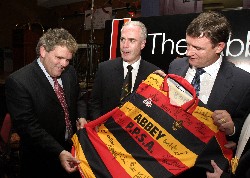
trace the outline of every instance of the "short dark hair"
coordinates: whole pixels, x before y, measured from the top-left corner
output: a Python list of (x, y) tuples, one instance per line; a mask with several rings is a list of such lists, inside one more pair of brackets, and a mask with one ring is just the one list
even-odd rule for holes
[(231, 31), (231, 26), (229, 22), (226, 17), (222, 14), (218, 12), (212, 11), (208, 11), (202, 13), (191, 22), (186, 31), (186, 35), (193, 37), (202, 37), (204, 36), (210, 39), (213, 45), (214, 46), (220, 42), (225, 42), (226, 44), (232, 32)]

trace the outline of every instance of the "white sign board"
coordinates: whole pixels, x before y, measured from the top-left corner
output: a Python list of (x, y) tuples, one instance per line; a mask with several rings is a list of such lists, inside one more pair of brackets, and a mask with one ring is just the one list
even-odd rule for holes
[(197, 1), (191, 0), (162, 0), (161, 2), (163, 6), (161, 8), (162, 14), (165, 15), (182, 14), (194, 13), (198, 13), (202, 12), (203, 0), (195, 0)]
[(105, 21), (107, 20), (111, 20), (112, 16), (112, 7), (108, 7), (104, 8), (101, 8), (93, 10), (93, 14), (91, 14), (91, 10), (89, 10), (85, 11), (85, 25), (84, 29), (86, 30), (90, 30), (91, 28), (91, 18), (92, 16), (93, 25), (93, 29), (104, 29), (105, 27)]

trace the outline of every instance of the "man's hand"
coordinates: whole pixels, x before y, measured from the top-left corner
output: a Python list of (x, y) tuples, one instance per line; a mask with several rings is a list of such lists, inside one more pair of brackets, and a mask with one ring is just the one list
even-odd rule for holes
[(225, 148), (232, 149), (232, 150), (236, 149), (236, 145), (237, 146), (235, 142), (231, 141), (227, 141), (229, 142), (223, 146), (225, 146)]
[(215, 160), (211, 160), (211, 164), (214, 169), (214, 172), (213, 173), (207, 172), (206, 171), (207, 178), (220, 178), (223, 172), (214, 161)]
[(233, 135), (235, 131), (234, 128), (234, 122), (233, 122), (231, 117), (229, 113), (225, 110), (215, 110), (213, 114), (212, 115), (213, 121), (214, 119), (214, 123), (217, 127), (218, 125), (219, 130), (224, 131), (226, 135)]
[(157, 70), (152, 73), (157, 74), (158, 74), (162, 76), (163, 77), (167, 76), (166, 75), (162, 70)]
[(73, 157), (71, 153), (65, 150), (64, 150), (60, 153), (59, 157), (62, 167), (69, 173), (71, 173), (77, 170), (77, 165), (80, 164), (80, 161)]
[(88, 123), (87, 122), (85, 118), (79, 118), (76, 122), (77, 131), (78, 130), (85, 127), (83, 126)]

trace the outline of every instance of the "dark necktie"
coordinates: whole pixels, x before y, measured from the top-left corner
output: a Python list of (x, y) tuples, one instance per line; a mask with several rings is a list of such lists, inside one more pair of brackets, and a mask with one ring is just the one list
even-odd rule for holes
[(200, 86), (200, 77), (204, 72), (205, 74), (205, 70), (202, 68), (197, 68), (196, 71), (195, 75), (191, 83), (192, 86), (193, 84), (193, 88), (194, 87), (196, 91), (196, 95), (199, 96)]
[(132, 83), (132, 71), (133, 67), (130, 65), (127, 66), (128, 71), (126, 77), (125, 77), (122, 89), (121, 97), (120, 101), (122, 102), (126, 96), (127, 96), (131, 93)]
[(71, 138), (71, 137), (73, 134), (71, 122), (70, 123), (69, 116), (68, 107), (66, 102), (64, 93), (63, 89), (59, 83), (58, 82), (56, 78), (53, 78), (54, 84), (54, 89), (57, 96), (59, 100), (64, 111), (65, 115), (66, 130), (68, 134), (68, 137), (66, 138)]

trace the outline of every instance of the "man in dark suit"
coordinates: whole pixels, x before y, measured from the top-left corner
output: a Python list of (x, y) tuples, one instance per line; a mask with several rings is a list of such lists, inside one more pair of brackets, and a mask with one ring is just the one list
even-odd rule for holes
[(91, 118), (95, 119), (110, 111), (121, 104), (120, 100), (122, 91), (123, 82), (128, 70), (126, 66), (130, 65), (133, 67), (132, 72), (132, 88), (130, 92), (135, 91), (138, 87), (142, 80), (145, 80), (148, 75), (159, 68), (152, 64), (141, 59), (141, 51), (145, 46), (146, 42), (147, 32), (146, 28), (142, 22), (136, 21), (131, 21), (126, 23), (125, 23), (121, 30), (120, 47), (121, 57), (100, 63), (96, 74), (92, 92), (89, 104)]
[[(81, 176), (76, 172), (79, 161), (74, 158), (70, 153), (72, 145), (71, 140), (71, 136), (76, 130), (76, 120), (79, 128), (86, 124), (86, 105), (80, 96), (79, 85), (76, 72), (72, 66), (69, 66), (69, 63), (78, 48), (76, 41), (69, 32), (63, 29), (49, 29), (39, 40), (36, 50), (39, 58), (31, 63), (10, 75), (6, 82), (6, 100), (9, 113), (10, 113), (14, 128), (20, 136), (20, 158), (21, 178), (58, 178)], [(56, 92), (56, 82), (63, 88), (58, 99)], [(64, 103), (60, 102), (63, 97)]]
[[(248, 112), (250, 104), (250, 74), (242, 70), (226, 60), (221, 54), (225, 47), (231, 33), (230, 25), (227, 19), (222, 14), (214, 12), (206, 12), (202, 13), (190, 23), (186, 31), (187, 52), (186, 53), (187, 57), (175, 59), (170, 65), (168, 73), (176, 74), (182, 76), (192, 84), (194, 78), (199, 78), (199, 87), (197, 87), (199, 98), (203, 103), (207, 104), (207, 108), (213, 111), (213, 116), (214, 122), (220, 130), (225, 131), (226, 135), (228, 135), (228, 139), (231, 140), (237, 141), (238, 139), (241, 128), (244, 122), (244, 117)], [(199, 177), (206, 177), (205, 170), (191, 169), (179, 177), (188, 177), (196, 175)], [(196, 75), (198, 70), (203, 70), (202, 74)]]

